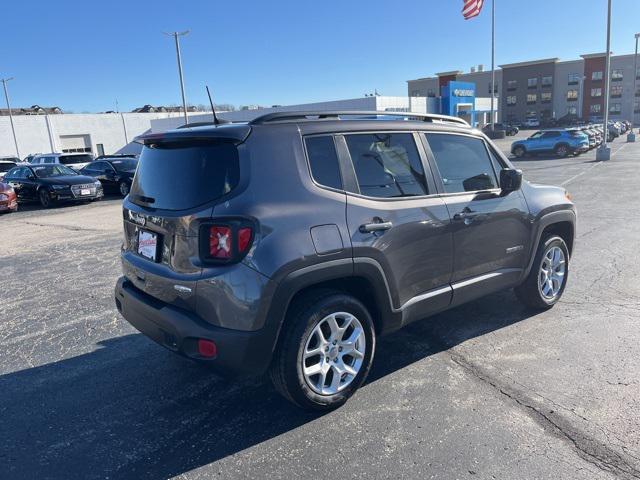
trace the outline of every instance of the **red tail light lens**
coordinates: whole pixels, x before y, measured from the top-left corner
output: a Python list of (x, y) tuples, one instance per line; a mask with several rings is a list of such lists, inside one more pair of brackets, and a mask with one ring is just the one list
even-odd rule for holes
[(230, 227), (224, 226), (212, 226), (209, 230), (209, 255), (214, 258), (225, 259), (231, 258), (233, 245), (232, 231)]
[(202, 226), (200, 232), (201, 237), (200, 248), (202, 258), (206, 260), (227, 263), (238, 261), (249, 251), (252, 243), (254, 230), (250, 222), (243, 219), (241, 220), (233, 220), (223, 224), (207, 225)]

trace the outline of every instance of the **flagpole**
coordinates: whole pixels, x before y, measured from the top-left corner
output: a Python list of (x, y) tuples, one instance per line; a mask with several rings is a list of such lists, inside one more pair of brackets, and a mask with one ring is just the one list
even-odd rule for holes
[(494, 107), (495, 85), (495, 0), (492, 0), (492, 35), (491, 58), (491, 67), (492, 71), (491, 78), (491, 120), (490, 118), (491, 126), (491, 131), (494, 132), (494, 125), (495, 121), (494, 114)]

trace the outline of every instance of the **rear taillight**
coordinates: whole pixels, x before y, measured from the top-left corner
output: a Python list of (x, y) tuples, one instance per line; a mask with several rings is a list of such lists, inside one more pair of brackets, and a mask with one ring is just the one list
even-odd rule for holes
[(238, 261), (242, 259), (250, 249), (254, 235), (254, 228), (252, 224), (244, 220), (233, 220), (228, 222), (202, 225), (200, 232), (201, 256), (207, 261), (226, 263)]

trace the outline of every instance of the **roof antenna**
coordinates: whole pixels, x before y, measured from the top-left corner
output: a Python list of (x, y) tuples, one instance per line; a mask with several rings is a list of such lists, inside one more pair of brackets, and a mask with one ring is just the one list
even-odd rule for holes
[(212, 99), (209, 89), (208, 85), (205, 85), (208, 96), (212, 111), (214, 121), (214, 125), (218, 125), (221, 123), (217, 117)]

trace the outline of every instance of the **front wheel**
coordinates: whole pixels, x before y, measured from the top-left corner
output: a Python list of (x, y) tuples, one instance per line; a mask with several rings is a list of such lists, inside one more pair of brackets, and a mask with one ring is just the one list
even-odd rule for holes
[(287, 319), (287, 325), (270, 370), (270, 375), (275, 387), (283, 396), (297, 405), (308, 410), (327, 411), (341, 406), (363, 384), (370, 370), (375, 350), (375, 333), (372, 319), (366, 307), (354, 297), (331, 291), (323, 291), (301, 298), (292, 307)]
[(522, 158), (525, 156), (526, 152), (525, 148), (521, 146), (516, 146), (513, 150), (513, 154), (518, 158)]
[(531, 270), (525, 282), (515, 289), (516, 295), (520, 301), (531, 308), (540, 309), (548, 309), (554, 306), (560, 299), (565, 289), (569, 271), (569, 253), (565, 241), (560, 237), (553, 234), (544, 238), (538, 247)]
[(45, 188), (43, 188), (39, 190), (38, 194), (38, 198), (40, 203), (43, 208), (50, 208), (52, 203), (49, 193)]
[(120, 194), (124, 197), (125, 197), (129, 194), (130, 188), (129, 184), (127, 182), (123, 181), (121, 183), (120, 181), (119, 188)]
[(567, 145), (562, 144), (557, 146), (556, 146), (554, 150), (555, 154), (560, 157), (566, 157), (569, 153), (569, 149)]

